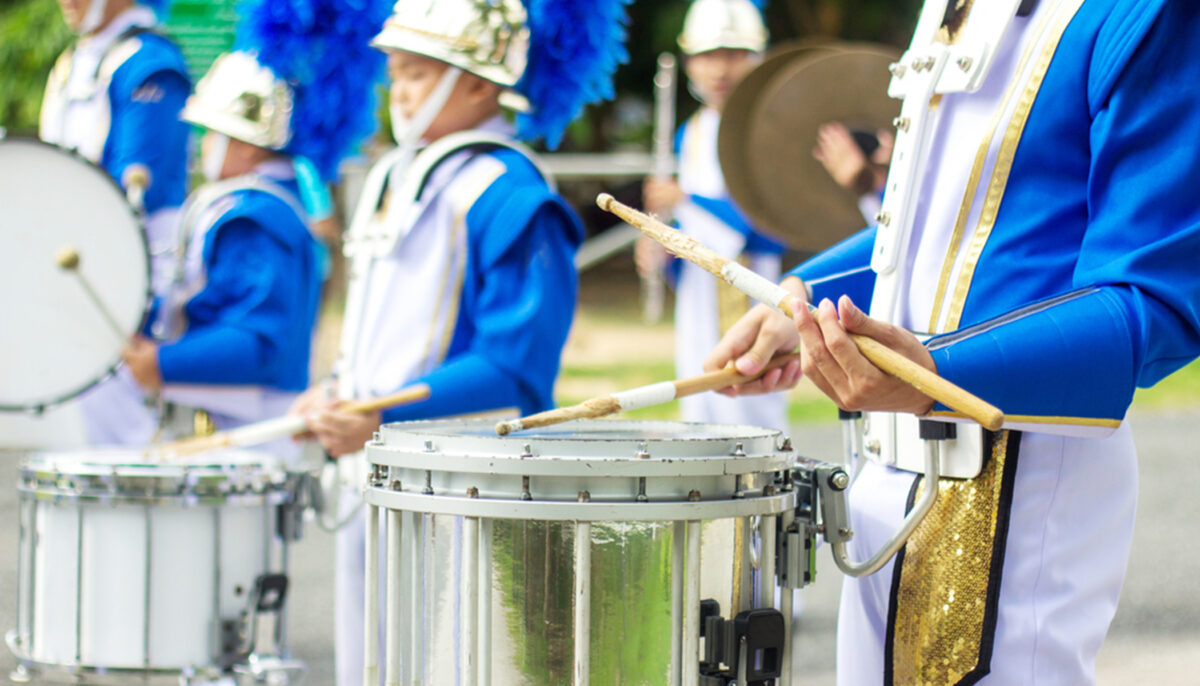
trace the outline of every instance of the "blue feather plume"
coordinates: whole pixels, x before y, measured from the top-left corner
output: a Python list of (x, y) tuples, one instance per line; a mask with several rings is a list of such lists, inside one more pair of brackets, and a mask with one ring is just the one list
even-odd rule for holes
[(580, 113), (585, 105), (614, 97), (613, 76), (619, 64), (629, 60), (625, 45), (627, 17), (625, 7), (632, 0), (524, 0), (528, 15), (530, 45), (526, 71), (515, 88), (532, 103), (532, 111), (518, 116), (518, 136), (525, 140), (543, 139), (550, 149), (557, 148), (567, 127)]
[(310, 159), (324, 181), (336, 180), (339, 163), (362, 139), (376, 129), (375, 104), (377, 87), (384, 75), (385, 55), (368, 45), (390, 15), (393, 2), (386, 0), (243, 0), (238, 7), (241, 18), (235, 45), (236, 49), (257, 52), (258, 61), (292, 86), (294, 98), (291, 122), (293, 134), (284, 152)]

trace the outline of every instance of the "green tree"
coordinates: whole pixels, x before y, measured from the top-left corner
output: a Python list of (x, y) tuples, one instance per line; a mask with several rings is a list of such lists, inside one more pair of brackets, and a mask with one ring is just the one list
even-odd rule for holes
[(63, 21), (56, 3), (49, 0), (0, 0), (0, 127), (6, 128), (9, 133), (35, 134), (44, 86), (49, 72), (57, 56), (72, 41), (72, 34)]

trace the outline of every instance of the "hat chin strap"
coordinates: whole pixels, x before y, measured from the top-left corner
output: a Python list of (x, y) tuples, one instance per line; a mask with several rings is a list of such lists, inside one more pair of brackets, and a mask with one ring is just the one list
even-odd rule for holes
[(450, 65), (440, 78), (436, 85), (411, 119), (405, 116), (393, 101), (389, 105), (393, 137), (400, 148), (415, 148), (446, 104), (463, 70)]
[(76, 31), (79, 35), (84, 36), (89, 35), (94, 32), (99, 28), (104, 16), (107, 4), (107, 0), (92, 0), (87, 10)]

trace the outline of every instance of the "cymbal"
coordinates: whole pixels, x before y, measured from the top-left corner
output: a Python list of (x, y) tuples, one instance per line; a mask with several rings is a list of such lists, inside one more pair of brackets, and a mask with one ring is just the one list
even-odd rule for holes
[(858, 208), (856, 194), (837, 185), (813, 155), (819, 127), (837, 120), (853, 130), (872, 131), (889, 128), (901, 105), (886, 95), (890, 74), (887, 67), (899, 54), (885, 46), (845, 43), (808, 43), (785, 49), (764, 61), (732, 93), (724, 111), (718, 141), (718, 153), (727, 188), (735, 202), (762, 229), (796, 249), (819, 252), (867, 225)]

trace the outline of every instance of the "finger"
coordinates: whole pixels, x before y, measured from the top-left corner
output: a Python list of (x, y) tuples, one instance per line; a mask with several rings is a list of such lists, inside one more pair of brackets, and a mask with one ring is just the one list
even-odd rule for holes
[[(826, 346), (821, 327), (806, 307), (796, 311), (795, 325), (800, 337), (802, 350), (802, 368), (805, 375), (834, 400), (838, 400), (837, 393), (830, 391), (844, 381), (844, 373), (838, 364), (832, 357)], [(825, 300), (821, 304), (823, 308), (829, 300)]]
[(730, 361), (735, 359), (751, 347), (761, 331), (763, 311), (756, 307), (741, 318), (730, 328), (704, 360), (703, 367), (705, 372), (717, 371), (724, 368)]
[(843, 325), (847, 331), (873, 338), (887, 344), (896, 344), (907, 340), (903, 330), (881, 321), (870, 317), (853, 303), (848, 296), (843, 295), (839, 300), (838, 309)]
[(783, 352), (787, 346), (782, 347), (779, 338), (771, 327), (764, 327), (749, 349), (736, 360), (735, 365), (739, 372), (746, 375), (756, 375), (761, 372), (769, 360), (779, 352)]

